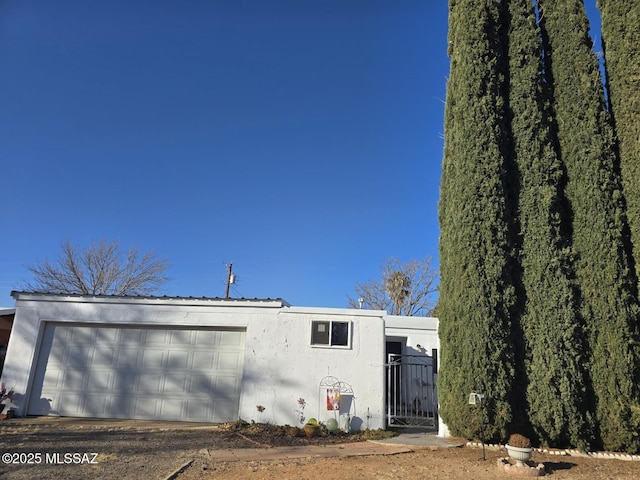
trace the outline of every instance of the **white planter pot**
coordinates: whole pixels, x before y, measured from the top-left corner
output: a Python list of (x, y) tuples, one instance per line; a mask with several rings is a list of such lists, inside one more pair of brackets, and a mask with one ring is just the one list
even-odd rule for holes
[(511, 446), (507, 444), (506, 447), (508, 453), (511, 458), (516, 461), (516, 467), (525, 467), (524, 462), (528, 461), (532, 457), (533, 447), (525, 448)]

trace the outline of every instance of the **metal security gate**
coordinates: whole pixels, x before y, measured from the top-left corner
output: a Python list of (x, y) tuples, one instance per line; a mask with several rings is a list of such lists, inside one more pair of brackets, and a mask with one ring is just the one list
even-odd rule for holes
[(387, 414), (387, 427), (437, 427), (437, 397), (436, 386), (437, 368), (434, 368), (434, 358), (426, 355), (411, 355), (389, 354), (386, 366), (387, 372), (387, 394), (386, 398)]

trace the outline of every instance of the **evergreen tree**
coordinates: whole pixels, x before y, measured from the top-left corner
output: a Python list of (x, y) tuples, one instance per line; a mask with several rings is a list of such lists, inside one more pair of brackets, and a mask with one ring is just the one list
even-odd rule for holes
[(598, 63), (592, 49), (587, 17), (581, 0), (539, 0), (544, 53), (547, 82), (553, 86), (553, 106), (557, 122), (557, 133), (560, 157), (566, 168), (567, 175), (566, 192), (572, 211), (572, 244), (577, 256), (575, 264), (577, 281), (580, 289), (581, 313), (587, 328), (591, 358), (589, 365), (596, 401), (596, 418), (602, 443), (605, 449), (635, 451), (640, 450), (640, 440), (633, 417), (633, 403), (637, 396), (635, 382), (637, 375), (633, 345), (636, 336), (637, 312), (635, 282), (623, 237), (626, 222), (620, 180), (617, 174), (613, 132), (608, 121)]
[(562, 223), (568, 217), (561, 187), (564, 179), (564, 172), (554, 149), (541, 81), (542, 60), (534, 10), (530, 0), (506, 0), (501, 3), (505, 9), (504, 23), (507, 35), (509, 78), (507, 93), (514, 158), (520, 173), (520, 189), (518, 201), (520, 215), (522, 280), (525, 297), (522, 324), (526, 348), (527, 400), (529, 422), (544, 445), (576, 446), (586, 449), (593, 438), (593, 425), (588, 402), (589, 380), (585, 366), (587, 361), (585, 332), (580, 317), (567, 240), (563, 235)]
[(624, 193), (627, 206), (627, 216), (630, 229), (635, 261), (636, 277), (640, 277), (640, 106), (640, 2), (625, 0), (598, 0), (598, 6), (601, 10), (603, 47), (605, 55), (606, 77), (610, 111), (613, 118), (619, 145), (620, 164)]
[(450, 66), (445, 115), (445, 142), (439, 211), (441, 233), (440, 248), (441, 275), (439, 305), (439, 330), (442, 352), (439, 380), (440, 414), (452, 433), (470, 438), (480, 436), (479, 410), (468, 406), (469, 393), (475, 391), (486, 395), (485, 411), (488, 416), (489, 438), (504, 438), (513, 415), (511, 404), (514, 369), (511, 315), (515, 305), (515, 292), (510, 262), (513, 247), (510, 238), (510, 217), (507, 205), (505, 184), (507, 171), (504, 160), (505, 133), (498, 23), (498, 3), (494, 0), (451, 0), (449, 6), (449, 44)]

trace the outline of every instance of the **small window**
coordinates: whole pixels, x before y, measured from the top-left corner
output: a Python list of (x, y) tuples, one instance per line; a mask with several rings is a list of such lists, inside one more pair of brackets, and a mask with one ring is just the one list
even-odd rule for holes
[(340, 346), (348, 347), (349, 345), (350, 322), (312, 321), (312, 332), (311, 345)]

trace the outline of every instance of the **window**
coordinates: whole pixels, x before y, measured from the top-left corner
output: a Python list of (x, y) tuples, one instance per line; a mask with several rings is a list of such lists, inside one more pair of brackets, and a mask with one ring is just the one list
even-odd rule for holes
[(312, 330), (311, 345), (338, 346), (346, 347), (350, 346), (350, 322), (321, 321), (312, 321)]

